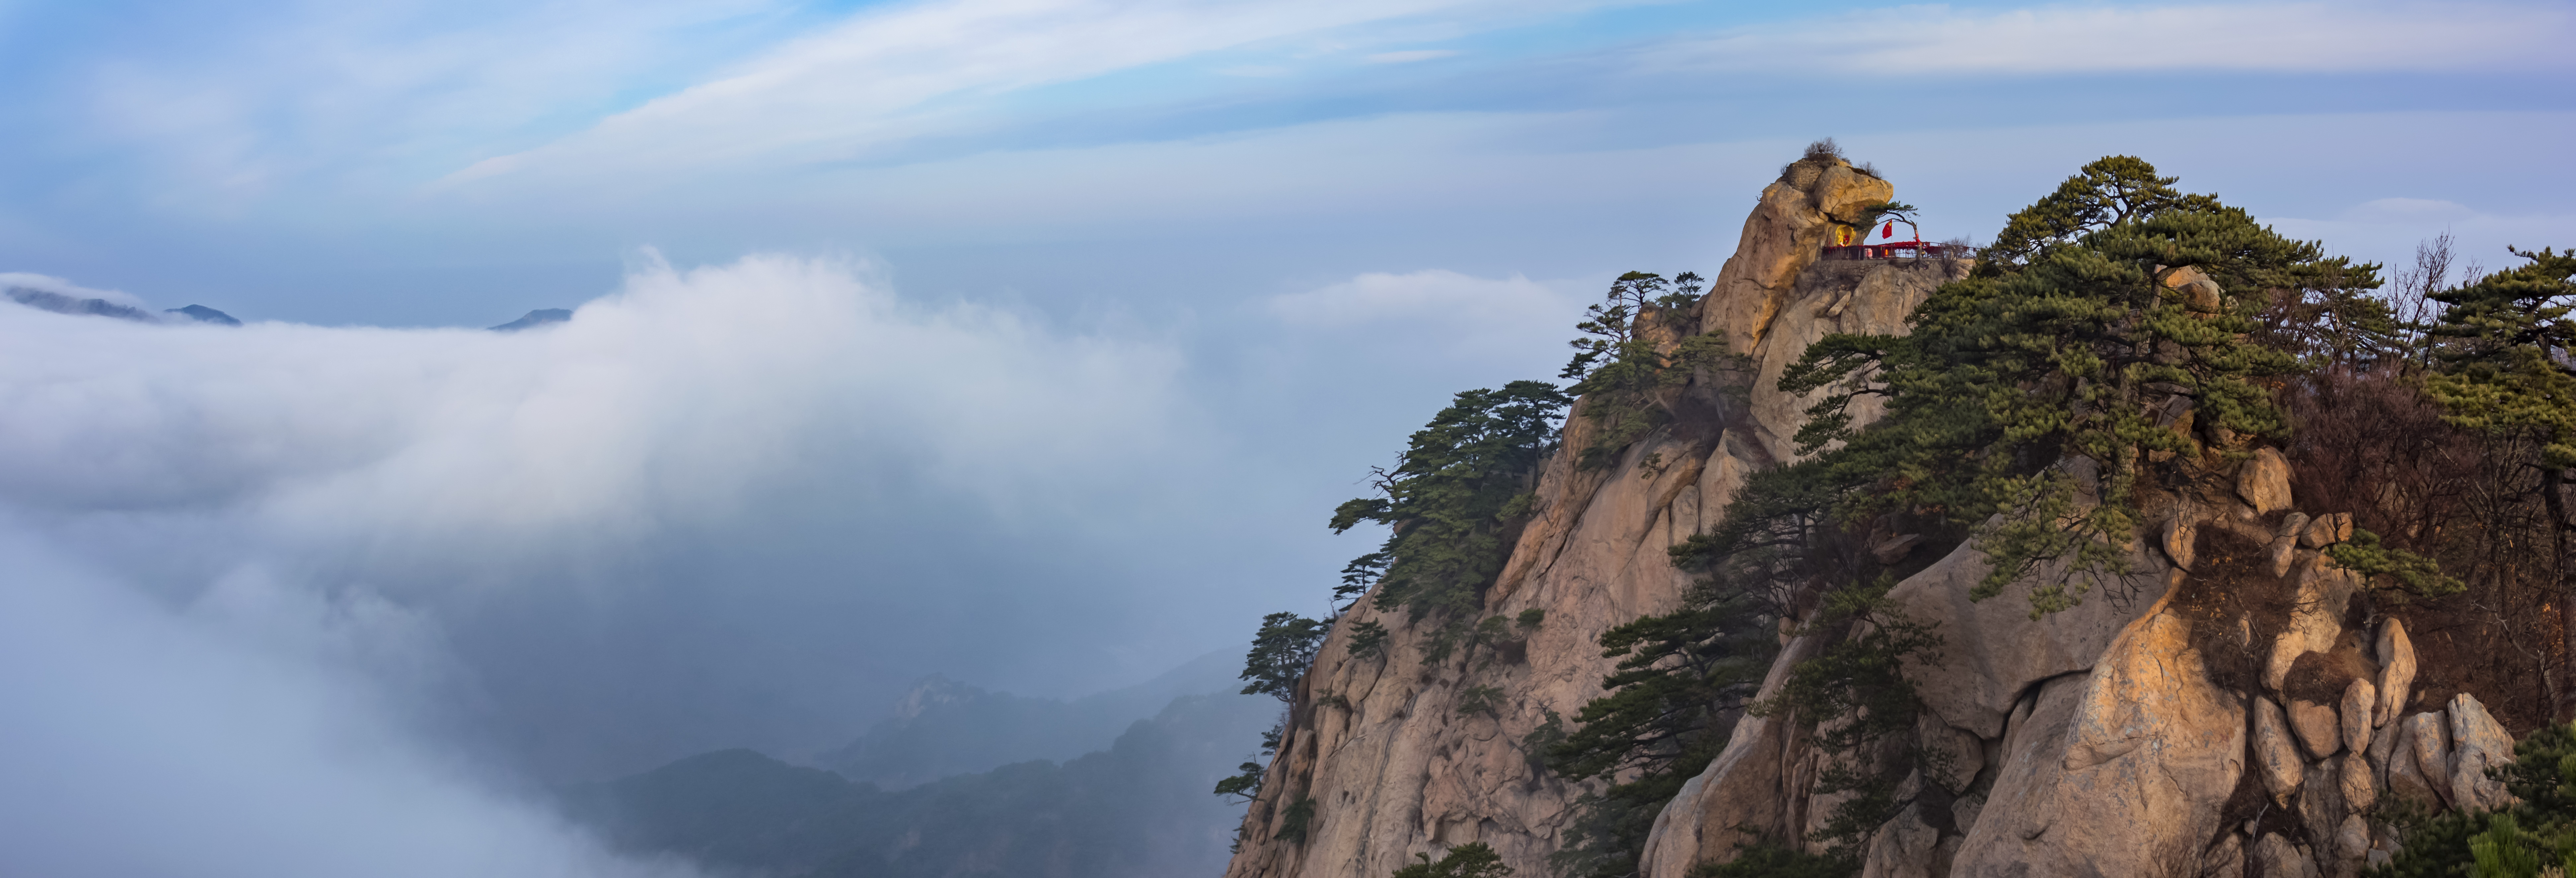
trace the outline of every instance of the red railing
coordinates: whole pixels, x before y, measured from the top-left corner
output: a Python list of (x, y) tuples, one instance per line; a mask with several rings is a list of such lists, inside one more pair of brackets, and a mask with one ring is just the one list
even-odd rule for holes
[(1955, 245), (1928, 243), (1917, 240), (1871, 244), (1823, 247), (1821, 258), (1827, 260), (1852, 260), (1898, 258), (1972, 258), (1976, 248)]

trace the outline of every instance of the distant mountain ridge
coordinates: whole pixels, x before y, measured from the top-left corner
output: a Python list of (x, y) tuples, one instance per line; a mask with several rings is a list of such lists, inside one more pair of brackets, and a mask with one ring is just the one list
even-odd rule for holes
[(815, 763), (850, 778), (896, 790), (1031, 759), (1068, 760), (1107, 746), (1133, 722), (1152, 716), (1178, 696), (1219, 695), (1231, 699), (1266, 700), (1237, 694), (1240, 657), (1220, 650), (1202, 656), (1142, 684), (1065, 701), (993, 692), (935, 675), (920, 680), (899, 702), (894, 716), (881, 721), (849, 744), (818, 756)]
[[(1226, 693), (1175, 696), (1159, 712), (1128, 724), (1105, 748), (1062, 762), (1023, 760), (895, 790), (739, 749), (700, 754), (642, 774), (563, 790), (564, 811), (625, 850), (690, 857), (713, 873), (806, 878), (1180, 878), (1213, 874), (1223, 868), (1243, 806), (1211, 794), (1278, 715), (1279, 703), (1269, 698)], [(1040, 723), (1022, 730), (1043, 737), (1058, 731), (1047, 718), (1089, 718), (1155, 687), (1197, 679), (1177, 672), (1153, 683), (1070, 702), (1020, 698), (931, 677), (904, 700), (907, 713), (879, 726), (899, 731), (852, 744), (875, 757), (911, 753), (952, 765), (974, 760), (938, 750), (935, 737), (908, 737), (900, 731), (965, 730), (975, 718)], [(1028, 743), (1026, 734), (978, 738), (970, 752), (989, 755)], [(1080, 738), (1069, 733), (1056, 736), (1067, 747)]]
[(229, 326), (238, 326), (242, 324), (239, 320), (219, 310), (205, 306), (192, 304), (181, 308), (166, 309), (164, 313), (179, 315), (200, 322)]
[(514, 332), (556, 323), (569, 322), (573, 313), (568, 309), (535, 309), (516, 320), (487, 328), (491, 331), (504, 332)]
[(162, 317), (142, 308), (93, 297), (84, 298), (52, 291), (22, 286), (9, 286), (3, 294), (12, 301), (31, 308), (62, 314), (105, 317), (143, 323), (198, 322), (239, 327), (240, 321), (221, 311), (207, 306), (191, 304), (182, 308), (168, 309), (161, 313), (176, 316)]

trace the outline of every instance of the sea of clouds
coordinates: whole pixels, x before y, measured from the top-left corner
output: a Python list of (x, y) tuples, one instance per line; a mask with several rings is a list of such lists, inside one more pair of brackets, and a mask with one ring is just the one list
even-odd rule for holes
[[(623, 859), (551, 816), (541, 792), (476, 736), (475, 723), (512, 710), (489, 702), (495, 674), (543, 674), (477, 652), (500, 636), (471, 630), (479, 608), (527, 606), (525, 591), (616, 589), (635, 558), (670, 559), (668, 543), (758, 520), (775, 498), (821, 479), (847, 504), (940, 503), (1003, 523), (1077, 501), (1169, 454), (1176, 355), (1155, 343), (1059, 331), (1006, 309), (904, 302), (866, 265), (843, 260), (759, 256), (685, 271), (645, 257), (616, 293), (581, 305), (570, 322), (521, 333), (251, 323), (241, 327), (155, 324), (49, 313), (0, 302), (0, 704), (0, 872), (49, 875), (380, 876), (683, 874), (685, 865)], [(853, 577), (851, 591), (888, 587)]]

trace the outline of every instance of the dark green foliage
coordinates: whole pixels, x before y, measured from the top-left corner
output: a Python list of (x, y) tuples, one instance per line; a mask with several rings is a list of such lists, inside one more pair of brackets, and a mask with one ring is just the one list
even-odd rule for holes
[(1609, 694), (1588, 703), (1576, 716), (1582, 726), (1570, 735), (1558, 728), (1555, 714), (1524, 743), (1562, 777), (1609, 781), (1602, 791), (1578, 796), (1578, 816), (1553, 862), (1565, 875), (1617, 876), (1633, 873), (1656, 812), (1723, 747), (1731, 719), (1757, 687), (1777, 647), (1775, 610), (1754, 595), (1703, 584), (1672, 614), (1642, 618), (1604, 633), (1600, 640), (1607, 656), (1622, 658), (1602, 684)]
[(1261, 789), (1265, 768), (1258, 762), (1245, 762), (1238, 766), (1238, 774), (1221, 779), (1213, 790), (1216, 795), (1237, 797), (1247, 802), (1257, 799)]
[(1545, 609), (1532, 607), (1524, 610), (1517, 614), (1516, 621), (1516, 626), (1525, 633), (1534, 632), (1542, 626), (1545, 616)]
[(1471, 687), (1462, 691), (1456, 711), (1460, 716), (1471, 716), (1476, 714), (1497, 715), (1503, 696), (1502, 690), (1498, 687), (1488, 685)]
[(2050, 194), (2010, 217), (1994, 241), (1981, 251), (1977, 273), (1993, 278), (2017, 272), (2040, 262), (2054, 249), (2078, 245), (2087, 234), (2169, 210), (2216, 206), (2212, 196), (2185, 196), (2170, 188), (2174, 178), (2157, 178), (2151, 165), (2135, 157), (2112, 156), (2087, 165)]
[[(1248, 801), (1257, 798), (1263, 786), (1266, 770), (1263, 764), (1258, 762), (1245, 762), (1238, 765), (1238, 774), (1223, 778), (1217, 783), (1214, 793), (1221, 796), (1240, 796)], [(1283, 739), (1287, 718), (1283, 717), (1262, 733), (1260, 756), (1267, 757), (1275, 755)]]
[(2452, 423), (2473, 430), (2531, 434), (2541, 441), (2540, 464), (2557, 469), (2576, 467), (2576, 366), (2569, 353), (2576, 350), (2576, 320), (2569, 319), (2570, 307), (2576, 307), (2576, 252), (2515, 252), (2528, 263), (2488, 275), (2472, 286), (2434, 295), (2448, 306), (2434, 334), (2459, 341), (2446, 356), (2448, 368), (2428, 381), (2427, 390), (2451, 412)]
[(1401, 868), (1392, 873), (1392, 878), (1504, 878), (1513, 874), (1513, 870), (1502, 862), (1501, 857), (1485, 843), (1475, 842), (1451, 848), (1436, 863), (1425, 853), (1414, 854), (1422, 862)]
[(2329, 264), (2312, 289), (2274, 289), (2269, 302), (2258, 315), (2261, 326), (2255, 337), (2260, 343), (2296, 355), (2305, 371), (2339, 370), (2350, 373), (2396, 366), (2408, 361), (2420, 345), (2422, 328), (2401, 319), (2387, 297), (2377, 293), (2382, 286), (2375, 265)]
[(2576, 872), (2576, 726), (2552, 725), (2541, 728), (2516, 745), (2516, 762), (2490, 770), (2521, 803), (2496, 812), (2446, 811), (2427, 817), (2416, 811), (2402, 821), (2406, 843), (2389, 865), (2369, 873), (2377, 878), (2433, 878), (2457, 875), (2504, 878), (2535, 878), (2545, 864)]
[(1517, 626), (1514, 619), (1498, 615), (1487, 617), (1466, 631), (1464, 642), (1471, 656), (1481, 647), (1484, 652), (1484, 660), (1480, 666), (1489, 666), (1501, 658), (1504, 647), (1523, 647), (1528, 636), (1544, 616), (1543, 610), (1531, 609), (1519, 614)]
[(2339, 565), (2380, 583), (2392, 579), (2401, 584), (2406, 594), (2415, 597), (2434, 597), (2458, 593), (2467, 587), (2456, 578), (2443, 574), (2435, 561), (2412, 552), (2383, 545), (2379, 536), (2373, 532), (2356, 529), (2349, 541), (2326, 547), (2322, 551)]
[(1736, 857), (1728, 862), (1702, 865), (1691, 872), (1691, 878), (1849, 878), (1859, 872), (1861, 863), (1846, 851), (1824, 855), (1812, 854), (1768, 840), (1738, 845)]
[(1240, 678), (1251, 681), (1240, 690), (1243, 694), (1267, 694), (1284, 701), (1293, 700), (1296, 687), (1330, 629), (1330, 623), (1301, 617), (1293, 613), (1282, 612), (1266, 615), (1247, 656), (1245, 668)]
[(1372, 588), (1382, 576), (1393, 559), (1388, 552), (1372, 552), (1355, 558), (1342, 570), (1341, 583), (1333, 592), (1335, 605), (1345, 607)]
[(1591, 306), (1577, 328), (1586, 335), (1569, 343), (1578, 352), (1559, 376), (1577, 381), (1567, 390), (1585, 400), (1580, 412), (1599, 427), (1591, 443), (1581, 450), (1580, 465), (1588, 470), (1608, 465), (1618, 452), (1670, 419), (1678, 390), (1703, 372), (1749, 372), (1745, 358), (1731, 355), (1722, 336), (1695, 334), (1693, 309), (1704, 287), (1702, 278), (1688, 271), (1669, 281), (1652, 273), (1628, 272), (1614, 281), (1604, 303)]
[(1452, 618), (1430, 645), (1433, 660), (1440, 660), (1466, 635), (1483, 590), (1499, 572), (1509, 549), (1502, 539), (1518, 515), (1525, 515), (1538, 468), (1554, 450), (1559, 416), (1570, 400), (1551, 384), (1519, 380), (1497, 390), (1466, 391), (1413, 437), (1395, 469), (1377, 473), (1380, 496), (1350, 500), (1337, 508), (1330, 525), (1337, 534), (1367, 521), (1388, 525), (1393, 532), (1378, 551), (1353, 562), (1352, 569), (1376, 576), (1373, 604), (1383, 611), (1406, 606), (1413, 621), (1441, 611)]
[(1301, 846), (1305, 841), (1317, 807), (1315, 799), (1307, 796), (1290, 805), (1283, 813), (1280, 830), (1273, 836), (1274, 840), (1283, 840)]
[(1354, 623), (1348, 649), (1352, 656), (1363, 659), (1383, 657), (1389, 632), (1382, 623), (1372, 620)]
[(1844, 628), (1848, 632), (1815, 658), (1797, 664), (1776, 695), (1753, 706), (1755, 715), (1781, 717), (1809, 732), (1826, 759), (1815, 788), (1819, 796), (1850, 794), (1829, 815), (1814, 837), (1857, 859), (1874, 831), (1910, 801), (1895, 796), (1903, 777), (1919, 768), (1936, 781), (1950, 782), (1948, 765), (1926, 765), (1911, 733), (1923, 708), (1902, 667), (1909, 662), (1937, 663), (1941, 639), (1928, 625), (1909, 620), (1883, 597), (1896, 581), (1884, 577), (1872, 586), (1845, 588), (1829, 594), (1809, 625), (1810, 630)]
[(2571, 537), (2576, 537), (2576, 522), (2565, 497), (2569, 468), (2576, 468), (2576, 321), (2568, 317), (2576, 302), (2576, 253), (2562, 254), (2546, 249), (2536, 252), (2513, 251), (2529, 261), (2523, 265), (2489, 274), (2473, 285), (2432, 296), (2448, 306), (2433, 334), (2454, 342), (2444, 354), (2444, 371), (2429, 378), (2425, 390), (2446, 409), (2448, 422), (2465, 429), (2534, 446), (2527, 463), (2541, 475), (2531, 490), (2546, 506), (2559, 566), (2568, 566)]
[[(1764, 487), (1783, 496), (1753, 498), (1755, 506), (1835, 508), (1845, 517), (1876, 510), (1930, 510), (1978, 528), (1973, 537), (1994, 568), (1971, 596), (1989, 598), (2014, 581), (2033, 582), (2028, 598), (2035, 616), (2075, 605), (2090, 590), (2126, 576), (2126, 552), (2139, 522), (2136, 495), (2152, 452), (2196, 460), (2200, 450), (2185, 433), (2160, 426), (2174, 397), (2188, 399), (2198, 424), (2250, 436), (2281, 436), (2287, 427), (2263, 380), (2297, 365), (2292, 355), (2256, 341), (2258, 303), (2246, 297), (2198, 305), (2164, 283), (2183, 268), (2196, 268), (2230, 291), (2375, 287), (2375, 268), (2323, 257), (2318, 244), (2285, 239), (2208, 195), (2182, 195), (2142, 160), (2113, 156), (2093, 163), (2051, 195), (2016, 215), (1968, 278), (1942, 286), (1914, 314), (1906, 336), (1833, 335), (1822, 340), (1781, 378), (1784, 391), (1823, 391), (1798, 439), (1804, 450), (1824, 450), (1807, 470)], [(1847, 406), (1863, 394), (1884, 397), (1888, 414), (1868, 430), (1853, 430)]]

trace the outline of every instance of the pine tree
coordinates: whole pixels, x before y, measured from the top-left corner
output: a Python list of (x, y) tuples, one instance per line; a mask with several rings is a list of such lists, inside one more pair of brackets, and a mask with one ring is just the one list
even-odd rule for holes
[(1441, 658), (1472, 628), (1484, 589), (1498, 576), (1510, 550), (1503, 538), (1515, 522), (1527, 515), (1539, 467), (1555, 449), (1560, 414), (1570, 400), (1552, 384), (1519, 380), (1500, 388), (1465, 391), (1413, 437), (1395, 469), (1377, 471), (1378, 496), (1349, 500), (1336, 509), (1330, 525), (1337, 534), (1367, 521), (1388, 525), (1393, 532), (1377, 551), (1360, 557), (1346, 571), (1346, 584), (1375, 584), (1374, 606), (1382, 610), (1407, 607), (1411, 621), (1439, 612), (1448, 617), (1430, 648), (1434, 659)]
[[(2443, 406), (2452, 425), (2529, 443), (2537, 452), (2523, 464), (2538, 474), (2531, 487), (2546, 511), (2559, 593), (2558, 605), (2567, 649), (2576, 652), (2576, 550), (2576, 518), (2571, 518), (2569, 469), (2576, 468), (2576, 321), (2568, 317), (2576, 302), (2576, 253), (2512, 251), (2528, 263), (2485, 276), (2474, 285), (2432, 296), (2448, 306), (2433, 334), (2451, 342), (2443, 356), (2443, 370), (2427, 379), (2426, 391)], [(2560, 714), (2576, 711), (2576, 690), (2561, 686)]]
[[(1833, 335), (1818, 342), (1780, 381), (1783, 391), (1823, 393), (1798, 437), (1802, 452), (1825, 452), (1781, 481), (1784, 494), (1837, 494), (1842, 516), (1883, 509), (1937, 509), (1954, 521), (1978, 524), (1974, 538), (1994, 567), (1972, 596), (1989, 598), (2014, 581), (2035, 581), (2028, 596), (2034, 616), (2072, 607), (2092, 588), (2127, 574), (2124, 558), (2138, 524), (2137, 492), (2150, 460), (2201, 453), (2190, 435), (2167, 427), (2175, 397), (2187, 400), (2196, 422), (2251, 437), (2278, 437), (2287, 426), (2262, 381), (2296, 366), (2293, 357), (2254, 338), (2263, 290), (2354, 286), (2377, 269), (2323, 256), (2319, 244), (2286, 239), (2209, 195), (2183, 195), (2143, 160), (2115, 156), (2093, 162), (2047, 197), (2015, 215), (1968, 278), (1942, 286), (1913, 314), (1909, 335)], [(2213, 303), (2168, 285), (2185, 269), (2196, 269), (2235, 295)], [(1854, 430), (1847, 406), (1862, 394), (1885, 398), (1886, 416), (1867, 430)], [(1759, 519), (1740, 522), (1738, 531), (1761, 533)], [(2032, 573), (2054, 562), (2056, 575), (2035, 579)], [(1700, 549), (1725, 554), (1737, 547), (1707, 544)]]

